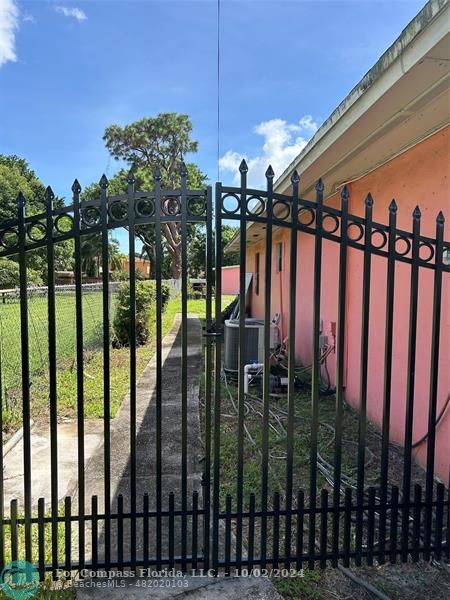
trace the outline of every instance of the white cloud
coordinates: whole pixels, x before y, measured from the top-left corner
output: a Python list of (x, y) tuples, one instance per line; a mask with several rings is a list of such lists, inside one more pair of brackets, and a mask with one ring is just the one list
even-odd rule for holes
[(24, 22), (28, 22), (33, 24), (37, 22), (36, 21), (34, 17), (31, 13), (24, 13), (22, 19)]
[(19, 11), (16, 2), (13, 0), (0, 0), (0, 66), (9, 61), (15, 62), (17, 59), (15, 48), (15, 34), (18, 27), (18, 23)]
[(87, 20), (87, 17), (83, 10), (75, 7), (72, 8), (64, 6), (55, 6), (55, 10), (60, 13), (67, 17), (75, 18), (79, 22), (84, 21), (82, 20)]
[(222, 170), (233, 173), (233, 180), (235, 184), (239, 183), (240, 176), (238, 168), (242, 158), (246, 159), (248, 166), (248, 183), (250, 187), (259, 187), (265, 184), (265, 172), (270, 163), (275, 173), (275, 178), (281, 175), (284, 170), (304, 148), (308, 140), (316, 131), (318, 126), (311, 115), (304, 115), (298, 123), (290, 124), (283, 120), (278, 118), (262, 122), (254, 128), (254, 132), (262, 136), (264, 140), (260, 154), (253, 157), (248, 157), (232, 150), (227, 151), (219, 160), (219, 165)]

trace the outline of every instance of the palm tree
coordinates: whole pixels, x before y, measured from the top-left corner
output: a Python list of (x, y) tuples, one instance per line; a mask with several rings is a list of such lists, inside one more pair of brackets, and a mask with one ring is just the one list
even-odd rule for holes
[[(102, 239), (100, 235), (96, 234), (84, 236), (81, 247), (81, 261), (82, 269), (88, 277), (99, 277), (100, 273), (100, 266), (102, 258)], [(108, 249), (109, 265), (112, 270), (122, 270), (124, 259), (124, 255), (119, 252), (119, 241), (110, 237), (108, 244)]]

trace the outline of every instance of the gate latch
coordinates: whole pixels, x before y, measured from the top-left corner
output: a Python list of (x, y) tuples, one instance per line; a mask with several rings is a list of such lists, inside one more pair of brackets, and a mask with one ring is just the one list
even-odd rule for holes
[(221, 338), (223, 334), (222, 330), (217, 331), (213, 326), (212, 328), (204, 330), (203, 337), (211, 338), (214, 339)]

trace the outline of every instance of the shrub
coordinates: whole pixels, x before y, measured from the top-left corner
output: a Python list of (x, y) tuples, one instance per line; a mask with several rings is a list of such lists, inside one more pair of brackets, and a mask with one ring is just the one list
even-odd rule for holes
[[(20, 286), (19, 267), (18, 262), (8, 259), (0, 259), (0, 289), (5, 289), (16, 288)], [(29, 287), (41, 286), (43, 285), (43, 281), (39, 273), (31, 269), (27, 269), (27, 283)]]
[[(135, 315), (136, 329), (136, 345), (143, 345), (149, 341), (151, 332), (151, 321), (156, 309), (156, 285), (154, 281), (136, 281), (136, 311)], [(129, 282), (124, 282), (119, 287), (115, 301), (115, 312), (113, 322), (114, 335), (113, 340), (114, 345), (119, 346), (128, 346), (130, 342), (130, 286)], [(166, 284), (162, 284), (162, 310), (164, 311), (170, 296), (170, 288)]]

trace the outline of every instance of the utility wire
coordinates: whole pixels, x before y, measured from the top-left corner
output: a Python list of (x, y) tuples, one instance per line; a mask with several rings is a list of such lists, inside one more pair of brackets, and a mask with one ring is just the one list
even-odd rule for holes
[(220, 42), (221, 44), (220, 35), (221, 4), (221, 0), (217, 0), (217, 104), (216, 108), (217, 112), (217, 181), (221, 180), (220, 179), (220, 168), (219, 164), (220, 156)]

